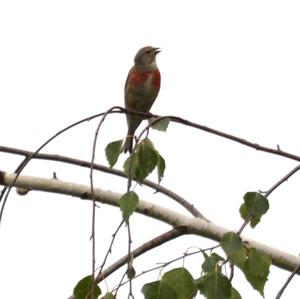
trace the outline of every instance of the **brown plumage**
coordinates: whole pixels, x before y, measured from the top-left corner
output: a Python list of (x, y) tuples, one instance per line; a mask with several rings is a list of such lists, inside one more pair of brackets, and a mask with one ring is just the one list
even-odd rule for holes
[[(140, 49), (137, 53), (134, 60), (134, 65), (129, 72), (125, 85), (125, 108), (129, 108), (141, 112), (149, 112), (159, 92), (160, 86), (160, 73), (156, 63), (156, 55), (160, 52), (159, 48), (156, 48), (149, 46)], [(123, 148), (124, 152), (132, 152), (134, 134), (144, 117), (131, 114), (127, 114), (128, 133)]]

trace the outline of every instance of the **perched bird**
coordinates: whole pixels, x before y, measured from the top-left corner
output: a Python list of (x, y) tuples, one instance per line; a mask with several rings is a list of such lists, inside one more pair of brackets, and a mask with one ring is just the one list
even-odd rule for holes
[[(159, 70), (156, 64), (156, 55), (160, 52), (159, 48), (147, 46), (140, 49), (137, 53), (134, 59), (134, 65), (130, 70), (125, 85), (125, 107), (140, 112), (149, 112), (159, 92), (161, 79)], [(143, 116), (127, 114), (128, 133), (123, 148), (124, 152), (128, 152), (132, 153), (134, 133), (143, 119)]]

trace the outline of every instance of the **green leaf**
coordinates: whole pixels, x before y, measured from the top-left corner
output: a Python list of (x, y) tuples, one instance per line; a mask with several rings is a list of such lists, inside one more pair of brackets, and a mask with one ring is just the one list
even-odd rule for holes
[(123, 166), (125, 175), (129, 178), (129, 172), (131, 172), (131, 178), (139, 182), (141, 182), (153, 171), (155, 167), (157, 167), (158, 179), (158, 183), (160, 183), (164, 175), (165, 167), (165, 160), (154, 147), (153, 143), (147, 138), (141, 141), (136, 148), (136, 152), (127, 158)]
[(138, 155), (135, 153), (128, 157), (124, 163), (123, 169), (126, 176), (129, 177), (129, 172), (131, 172), (131, 178), (135, 180), (138, 180), (139, 177), (142, 177), (142, 170), (140, 167), (138, 159)]
[(172, 270), (165, 273), (162, 278), (162, 282), (166, 283), (168, 285), (175, 290), (178, 299), (190, 299), (194, 297), (196, 295), (197, 291), (197, 287), (191, 274), (184, 268), (177, 268)]
[(143, 172), (144, 177), (142, 179), (146, 177), (153, 171), (156, 166), (158, 161), (157, 152), (154, 148), (153, 144), (152, 143), (149, 139), (143, 139), (139, 144), (137, 148), (137, 152), (139, 161), (139, 165)]
[(127, 176), (129, 176), (130, 166), (131, 168), (131, 172), (132, 178), (138, 181), (138, 182), (142, 182), (153, 170), (157, 166), (158, 162), (158, 153), (155, 149), (152, 143), (149, 139), (144, 139), (137, 145), (136, 152), (127, 158), (124, 164), (124, 171)]
[(249, 192), (245, 194), (244, 199), (245, 203), (247, 208), (252, 209), (252, 215), (257, 216), (261, 216), (267, 212), (269, 208), (268, 199), (261, 194), (257, 192)]
[(244, 267), (242, 269), (247, 279), (250, 283), (254, 289), (258, 290), (263, 297), (264, 294), (264, 287), (268, 277), (270, 265), (271, 265), (271, 259), (266, 255), (262, 253), (257, 252), (257, 250), (251, 247), (250, 252), (248, 258), (245, 263)]
[(159, 154), (158, 155), (157, 169), (158, 175), (158, 183), (160, 183), (164, 175), (165, 167), (166, 167), (164, 158)]
[(251, 216), (251, 212), (250, 214), (249, 211), (246, 205), (245, 204), (244, 202), (239, 209), (241, 217), (245, 220), (249, 218), (247, 217), (250, 217), (250, 225), (253, 229), (260, 221), (260, 219), (259, 217)]
[[(167, 129), (170, 122), (170, 118), (163, 118), (159, 120), (150, 126), (152, 127), (150, 128), (156, 129), (156, 130), (165, 132)], [(148, 121), (151, 123), (156, 119), (154, 118), (152, 118)]]
[(107, 160), (111, 168), (115, 165), (122, 150), (122, 146), (123, 140), (118, 140), (108, 144), (105, 149), (105, 152)]
[(233, 232), (229, 232), (225, 234), (224, 235), (221, 242), (221, 246), (228, 256), (232, 255), (231, 254), (236, 252), (242, 250), (243, 246), (242, 240), (238, 234)]
[(242, 218), (242, 219), (246, 220), (249, 216), (249, 211), (248, 211), (246, 206), (244, 202), (240, 207), (239, 211)]
[(234, 264), (240, 267), (242, 267), (247, 257), (243, 244), (242, 240), (238, 234), (233, 232), (229, 232), (225, 234), (224, 235), (221, 242), (221, 246), (222, 248), (230, 259)]
[(103, 298), (104, 299), (115, 299), (115, 297), (111, 292), (110, 294), (109, 292), (105, 294)]
[(236, 289), (232, 287), (231, 290), (231, 295), (230, 299), (242, 299), (241, 295), (239, 293)]
[(161, 281), (156, 281), (154, 282), (148, 283), (143, 286), (142, 291), (143, 294), (145, 299), (178, 299), (178, 298), (174, 289), (167, 284)]
[[(93, 296), (91, 296), (92, 284), (93, 279), (91, 275), (89, 275), (80, 280), (75, 287), (73, 291), (73, 293), (74, 299), (89, 299)], [(94, 297), (96, 299), (97, 299), (101, 293), (101, 291), (97, 284), (96, 286), (95, 284)]]
[(208, 299), (231, 299), (231, 291), (232, 289), (231, 284), (228, 278), (221, 273), (217, 271), (206, 274), (200, 278), (198, 285), (200, 292)]
[(130, 191), (126, 193), (120, 198), (120, 206), (122, 213), (123, 220), (128, 224), (129, 218), (135, 210), (138, 204), (139, 200), (138, 196), (135, 192), (131, 191)]
[(268, 199), (261, 194), (257, 192), (249, 192), (244, 195), (244, 202), (241, 206), (240, 209), (240, 214), (243, 219), (248, 219), (246, 218), (251, 217), (251, 223), (250, 223), (253, 228), (259, 223), (262, 216), (263, 215), (267, 212), (269, 208), (269, 204)]
[(224, 259), (222, 257), (215, 253), (213, 253), (209, 256), (206, 256), (205, 260), (202, 265), (202, 270), (207, 273), (210, 272), (214, 272), (216, 269), (216, 267), (220, 261), (224, 261)]

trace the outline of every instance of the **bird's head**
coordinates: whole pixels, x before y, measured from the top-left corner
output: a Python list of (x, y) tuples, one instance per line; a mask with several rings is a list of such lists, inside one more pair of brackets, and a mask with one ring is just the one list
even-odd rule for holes
[(159, 48), (148, 46), (141, 48), (137, 53), (134, 59), (135, 66), (143, 69), (150, 70), (155, 69), (157, 68), (156, 61), (156, 55), (161, 51)]

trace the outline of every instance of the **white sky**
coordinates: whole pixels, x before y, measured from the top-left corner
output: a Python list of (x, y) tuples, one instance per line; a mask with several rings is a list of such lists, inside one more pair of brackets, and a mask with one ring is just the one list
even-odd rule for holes
[[(152, 111), (161, 115), (172, 114), (275, 148), (278, 143), (282, 149), (295, 154), (300, 152), (299, 130), (300, 68), (300, 3), (296, 1), (93, 1), (11, 1), (1, 0), (0, 5), (0, 53), (1, 145), (33, 150), (57, 131), (75, 121), (117, 105), (123, 105), (123, 89), (126, 76), (136, 52), (141, 46), (150, 45), (161, 47), (158, 63), (162, 76), (161, 91)], [(12, 192), (0, 230), (0, 298), (68, 298), (76, 281), (90, 273), (90, 243), (91, 205), (77, 199), (35, 192), (21, 198)], [(211, 220), (230, 229), (238, 229), (242, 222), (237, 212), (246, 191), (267, 190), (298, 163), (284, 158), (268, 155), (196, 130), (171, 124), (167, 133), (151, 132), (150, 137), (166, 159), (167, 167), (163, 184), (192, 202)], [(247, 236), (294, 254), (299, 254), (299, 174), (297, 174), (270, 196), (271, 210), (255, 230), (246, 229)], [(90, 160), (92, 141), (97, 122), (93, 121), (71, 131), (48, 146), (45, 151)], [(176, 257), (190, 246), (207, 247), (215, 243), (189, 236), (173, 242), (135, 261), (137, 272)], [(89, 184), (88, 171), (65, 165), (35, 161), (23, 173), (50, 178), (55, 170), (59, 179)], [(118, 209), (103, 206), (98, 210), (98, 265), (120, 218)], [(103, 149), (108, 142), (125, 137), (126, 125), (124, 115), (110, 117), (103, 127), (98, 145), (97, 162), (106, 164)], [(134, 247), (168, 229), (166, 225), (135, 215), (132, 220)], [(126, 191), (126, 181), (103, 174), (96, 174), (96, 185), (102, 188), (122, 192)], [(272, 268), (265, 298), (273, 298), (288, 276), (287, 272)], [(261, 298), (243, 279), (237, 278), (233, 283), (244, 298)], [(13, 171), (20, 159), (0, 153), (1, 170)], [(124, 229), (113, 253), (112, 262), (126, 251), (126, 232)], [(139, 194), (162, 205), (172, 206), (169, 199), (156, 195), (147, 189)], [(295, 298), (300, 292), (300, 281), (298, 276), (287, 289), (284, 298)], [(157, 271), (135, 282), (136, 298), (143, 298), (139, 291), (143, 283), (157, 279)], [(199, 258), (185, 263), (195, 275), (199, 273), (201, 262)], [(110, 280), (107, 288), (112, 287), (116, 281)]]

